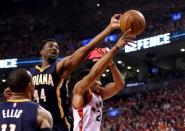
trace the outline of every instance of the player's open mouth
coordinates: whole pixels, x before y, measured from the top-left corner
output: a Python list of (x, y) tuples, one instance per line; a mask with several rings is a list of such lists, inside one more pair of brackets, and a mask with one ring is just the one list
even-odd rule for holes
[(57, 54), (57, 52), (53, 51), (52, 53), (51, 51), (51, 56), (56, 56)]

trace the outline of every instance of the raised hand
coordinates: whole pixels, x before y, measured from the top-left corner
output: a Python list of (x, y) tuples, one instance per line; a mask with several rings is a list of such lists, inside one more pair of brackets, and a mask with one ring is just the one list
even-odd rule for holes
[[(128, 41), (129, 42), (133, 42), (134, 43), (133, 39), (137, 37), (136, 36), (132, 34), (130, 34), (131, 30), (130, 28), (129, 30), (128, 30), (120, 37), (115, 46), (119, 48), (123, 48), (126, 44), (129, 45)], [(130, 44), (130, 46), (131, 46), (131, 45)]]
[(110, 23), (110, 27), (114, 30), (115, 29), (120, 29), (120, 20), (121, 14), (115, 14), (111, 19)]

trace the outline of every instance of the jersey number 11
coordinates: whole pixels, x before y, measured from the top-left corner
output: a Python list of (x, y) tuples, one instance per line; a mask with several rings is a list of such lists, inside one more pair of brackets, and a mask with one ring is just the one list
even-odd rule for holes
[(2, 130), (0, 131), (7, 131), (7, 129), (8, 127), (10, 131), (15, 131), (16, 127), (16, 125), (14, 124), (9, 124), (9, 126), (6, 124), (2, 124), (1, 127)]

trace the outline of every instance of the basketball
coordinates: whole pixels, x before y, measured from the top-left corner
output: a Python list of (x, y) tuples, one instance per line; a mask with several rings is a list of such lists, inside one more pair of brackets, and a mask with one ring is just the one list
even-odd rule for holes
[(123, 32), (128, 31), (126, 30), (131, 29), (131, 34), (137, 35), (136, 36), (140, 34), (144, 31), (145, 27), (145, 19), (142, 13), (136, 10), (130, 10), (126, 12), (121, 16), (120, 21), (120, 27)]

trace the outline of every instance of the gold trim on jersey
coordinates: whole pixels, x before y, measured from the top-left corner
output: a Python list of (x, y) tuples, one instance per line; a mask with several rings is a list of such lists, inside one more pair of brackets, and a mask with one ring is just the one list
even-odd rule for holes
[(66, 85), (67, 97), (69, 97), (69, 80), (67, 80), (66, 83)]
[(32, 100), (27, 99), (15, 99), (13, 100), (6, 100), (9, 102), (28, 102)]
[[(70, 130), (71, 126), (69, 122), (68, 122), (66, 117), (64, 117), (64, 110), (63, 112), (62, 101), (60, 95), (60, 90), (62, 86), (64, 79), (61, 79), (56, 89), (56, 94), (58, 101), (58, 105), (60, 112), (61, 118), (63, 119), (64, 118), (64, 120), (67, 126), (68, 130)], [(67, 95), (68, 97), (68, 85), (69, 81), (66, 82)]]
[(37, 69), (41, 72), (42, 72), (47, 68), (51, 65), (49, 65), (43, 68), (38, 66), (37, 64), (35, 67)]
[(61, 118), (64, 118), (64, 113), (62, 105), (62, 101), (60, 95), (60, 90), (62, 86), (64, 80), (62, 79), (61, 79), (56, 89), (56, 94), (58, 101), (58, 105), (60, 112)]
[[(66, 90), (67, 92), (66, 96), (69, 97), (69, 80), (67, 80), (66, 83)], [(65, 122), (69, 131), (70, 131), (71, 127), (71, 126), (66, 117), (64, 118), (65, 120)]]
[(68, 129), (70, 131), (71, 126), (66, 117), (64, 119)]

